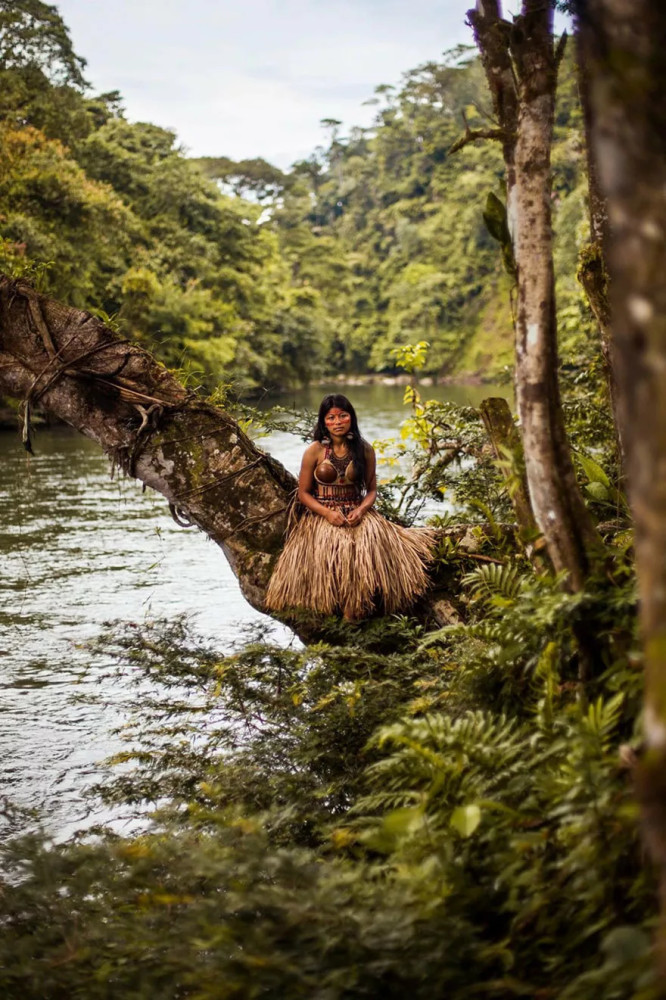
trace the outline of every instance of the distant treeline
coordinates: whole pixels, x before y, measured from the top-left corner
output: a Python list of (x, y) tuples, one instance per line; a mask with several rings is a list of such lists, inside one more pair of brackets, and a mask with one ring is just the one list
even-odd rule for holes
[[(84, 77), (85, 62), (73, 52), (66, 26), (50, 7), (50, 17), (26, 14), (29, 4), (14, 4), (0, 10), (0, 269), (35, 280), (47, 293), (111, 319), (128, 336), (150, 348), (170, 367), (185, 369), (208, 384), (231, 380), (245, 387), (294, 385), (318, 374), (394, 371), (393, 347), (425, 339), (431, 344), (426, 370), (434, 374), (469, 372), (491, 374), (511, 359), (510, 279), (484, 217), (489, 193), (502, 203), (502, 160), (496, 145), (485, 141), (453, 155), (449, 149), (465, 128), (484, 127), (489, 101), (480, 65), (465, 48), (406, 73), (400, 88), (377, 87), (375, 125), (343, 136), (338, 121), (324, 120), (329, 142), (285, 173), (260, 159), (235, 162), (223, 157), (188, 160), (173, 132), (150, 123), (129, 123), (117, 92), (91, 96)], [(580, 117), (571, 67), (563, 70), (554, 159), (556, 177), (560, 319), (573, 337), (586, 332), (587, 320), (574, 276), (583, 227), (585, 182)]]

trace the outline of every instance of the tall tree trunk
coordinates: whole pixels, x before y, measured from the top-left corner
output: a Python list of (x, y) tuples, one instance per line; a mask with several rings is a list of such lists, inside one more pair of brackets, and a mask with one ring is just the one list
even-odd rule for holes
[(591, 73), (595, 42), (588, 32), (580, 29), (582, 25), (578, 24), (575, 35), (576, 53), (576, 67), (579, 97), (583, 114), (584, 130), (586, 142), (586, 159), (588, 179), (589, 212), (591, 241), (603, 251), (607, 244), (609, 232), (608, 221), (608, 206), (601, 187), (595, 144), (592, 140), (593, 116), (591, 93), (592, 78)]
[(120, 467), (166, 497), (179, 524), (196, 524), (221, 546), (249, 603), (261, 610), (274, 560), (282, 545), (288, 502), (296, 484), (292, 476), (276, 461), (256, 448), (227, 413), (190, 397), (178, 381), (146, 352), (118, 338), (93, 316), (36, 294), (29, 286), (0, 277), (0, 393), (26, 400), (27, 411), (36, 402), (98, 443)]
[(611, 332), (611, 317), (606, 258), (609, 234), (608, 217), (608, 207), (601, 188), (596, 148), (592, 138), (593, 120), (590, 73), (594, 58), (595, 41), (585, 26), (578, 23), (575, 35), (578, 88), (583, 114), (587, 168), (590, 233), (590, 243), (582, 249), (579, 260), (578, 276), (598, 325), (609, 395), (614, 421), (617, 454), (622, 475), (624, 468), (624, 451), (621, 433), (616, 369)]
[(481, 54), (501, 131), (507, 175), (507, 213), (516, 266), (518, 295), (516, 326), (516, 389), (530, 499), (537, 523), (543, 534), (555, 570), (567, 572), (568, 584), (574, 591), (583, 588), (599, 540), (577, 485), (563, 417), (558, 380), (557, 337), (552, 246), (550, 158), (558, 67), (562, 49), (554, 49), (551, 5), (540, 0), (523, 0), (522, 13), (510, 24), (502, 19), (499, 0), (478, 0), (477, 9), (467, 12)]
[(666, 7), (661, 0), (589, 0), (578, 5), (579, 22), (593, 44), (590, 68), (593, 120), (592, 131), (602, 192), (608, 203), (610, 223), (608, 262), (611, 285), (612, 330), (620, 391), (620, 418), (626, 453), (626, 471), (635, 524), (636, 558), (640, 592), (640, 612), (646, 663), (646, 682), (644, 723), (646, 752), (636, 774), (647, 841), (659, 871), (662, 909), (660, 948), (662, 971), (666, 977), (666, 156)]

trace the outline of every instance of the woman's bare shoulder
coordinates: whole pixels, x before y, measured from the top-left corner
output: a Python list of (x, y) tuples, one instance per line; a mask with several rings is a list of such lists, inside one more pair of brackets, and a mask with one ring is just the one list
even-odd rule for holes
[(324, 446), (319, 442), (314, 440), (306, 449), (303, 455), (303, 463), (307, 463), (316, 462), (318, 458), (324, 454)]
[(373, 446), (368, 442), (365, 439), (363, 443), (364, 445), (364, 450), (366, 458), (370, 458), (375, 454)]

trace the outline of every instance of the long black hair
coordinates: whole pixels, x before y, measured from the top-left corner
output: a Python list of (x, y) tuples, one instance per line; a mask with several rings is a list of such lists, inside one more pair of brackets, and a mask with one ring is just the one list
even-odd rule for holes
[(325, 396), (320, 404), (317, 421), (313, 433), (313, 440), (321, 442), (330, 440), (328, 431), (325, 424), (325, 417), (332, 408), (338, 408), (348, 413), (352, 419), (348, 439), (348, 443), (357, 476), (362, 489), (366, 489), (366, 458), (365, 451), (366, 443), (361, 434), (355, 410), (348, 398), (341, 394), (330, 394)]

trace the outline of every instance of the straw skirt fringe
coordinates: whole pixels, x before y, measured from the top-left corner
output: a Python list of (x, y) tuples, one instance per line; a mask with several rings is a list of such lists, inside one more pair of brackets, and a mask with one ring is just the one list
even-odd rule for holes
[(435, 536), (433, 530), (422, 528), (406, 528), (389, 521), (371, 508), (356, 527), (334, 527), (324, 517), (306, 512), (291, 530), (270, 581), (266, 601), (266, 608), (277, 611), (292, 608), (307, 608), (322, 614), (341, 612), (348, 618), (359, 619), (378, 607), (388, 614), (407, 608), (426, 590), (428, 583), (427, 567), (432, 558)]

